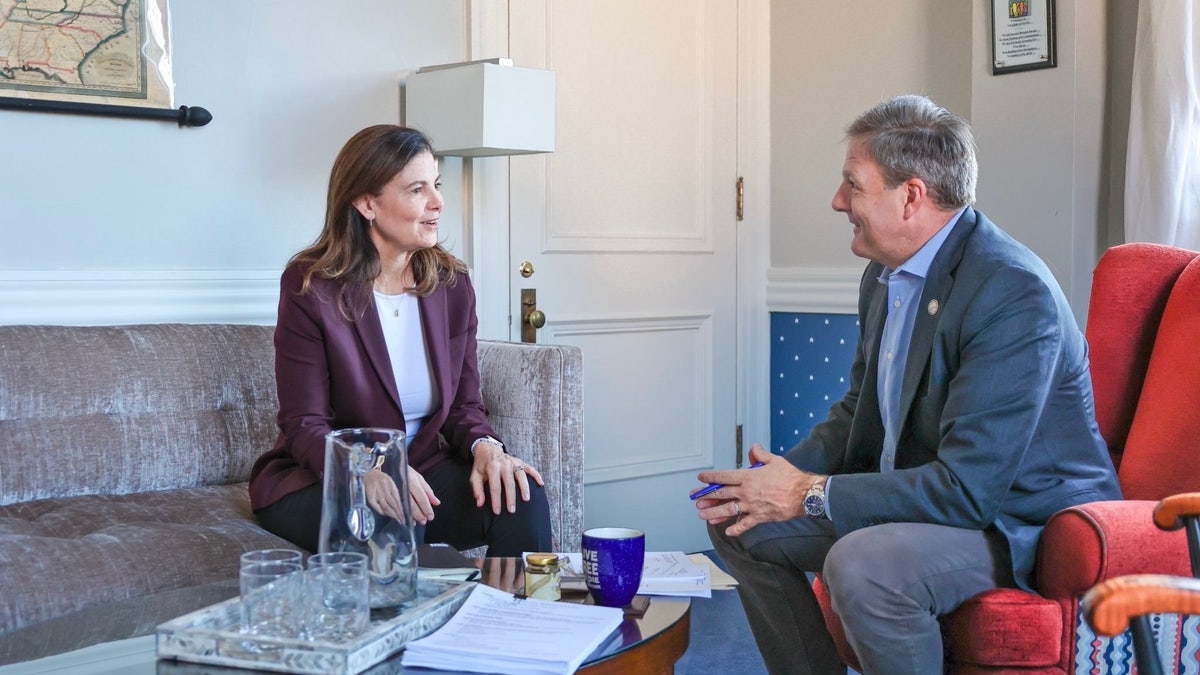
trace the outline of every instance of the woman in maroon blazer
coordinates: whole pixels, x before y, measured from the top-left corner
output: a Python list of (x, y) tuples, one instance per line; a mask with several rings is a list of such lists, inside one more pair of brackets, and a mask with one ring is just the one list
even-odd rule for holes
[[(515, 556), (524, 551), (550, 551), (551, 527), (541, 473), (508, 453), (487, 422), (477, 368), (475, 295), (464, 264), (437, 244), (438, 222), (442, 207), (438, 169), (429, 141), (420, 132), (392, 125), (376, 125), (358, 132), (341, 150), (331, 172), (324, 228), (315, 244), (295, 255), (282, 274), (275, 342), (280, 434), (274, 447), (254, 464), (250, 484), (251, 505), (263, 527), (311, 551), (317, 550), (326, 434), (336, 428), (383, 427), (407, 430), (412, 510), (428, 542), (446, 542), (461, 550), (486, 544), (490, 556)], [(383, 472), (369, 472), (364, 478), (368, 506), (385, 515), (400, 518), (399, 490)]]

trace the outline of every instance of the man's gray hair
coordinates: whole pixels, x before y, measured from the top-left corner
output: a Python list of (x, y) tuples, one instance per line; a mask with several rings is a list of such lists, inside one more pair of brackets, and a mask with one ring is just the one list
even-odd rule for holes
[(879, 104), (863, 113), (849, 126), (846, 133), (849, 139), (862, 142), (867, 152), (881, 167), (888, 187), (893, 188), (913, 177), (921, 179), (927, 186), (936, 204), (944, 210), (956, 210), (974, 202), (977, 177), (976, 147), (969, 125), (965, 120), (919, 95), (901, 95)]

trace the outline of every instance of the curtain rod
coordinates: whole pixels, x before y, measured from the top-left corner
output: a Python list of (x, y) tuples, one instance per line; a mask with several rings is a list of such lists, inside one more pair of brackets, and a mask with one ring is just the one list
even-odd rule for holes
[(212, 119), (211, 113), (203, 107), (191, 106), (180, 106), (177, 110), (128, 106), (33, 99), (0, 97), (0, 109), (20, 110), (55, 113), (100, 115), (142, 119), (152, 119), (176, 121), (180, 127), (201, 127), (207, 125)]

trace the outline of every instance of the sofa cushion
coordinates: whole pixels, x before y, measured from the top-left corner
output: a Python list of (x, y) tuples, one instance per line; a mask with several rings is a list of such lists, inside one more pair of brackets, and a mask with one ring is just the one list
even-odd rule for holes
[(952, 661), (994, 667), (1001, 666), (1019, 668), (1052, 668), (1060, 661), (1063, 630), (1062, 608), (1060, 604), (1035, 594), (1015, 589), (997, 589), (985, 592), (969, 600), (952, 613), (949, 621), (943, 623), (947, 645)]
[(239, 554), (248, 550), (295, 546), (259, 528), (250, 511), (246, 483), (111, 496), (99, 495), (37, 501), (0, 507), (0, 631), (0, 635), (93, 605), (237, 578)]
[(0, 505), (85, 494), (124, 494), (205, 485), (231, 484), (248, 480), (254, 460), (275, 441), (277, 402), (274, 382), (272, 326), (163, 324), (134, 326), (7, 326), (0, 330), (0, 432), (4, 455), (0, 481)]

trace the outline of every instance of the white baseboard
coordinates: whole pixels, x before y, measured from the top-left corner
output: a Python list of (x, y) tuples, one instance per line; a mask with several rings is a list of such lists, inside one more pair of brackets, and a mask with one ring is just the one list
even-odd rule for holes
[(228, 323), (273, 325), (276, 319), (280, 270), (134, 270), (0, 271), (0, 324), (71, 325), (116, 325), (146, 323)]
[(858, 294), (863, 267), (815, 268), (776, 268), (767, 270), (767, 308), (769, 312), (784, 312), (850, 314), (857, 313)]

